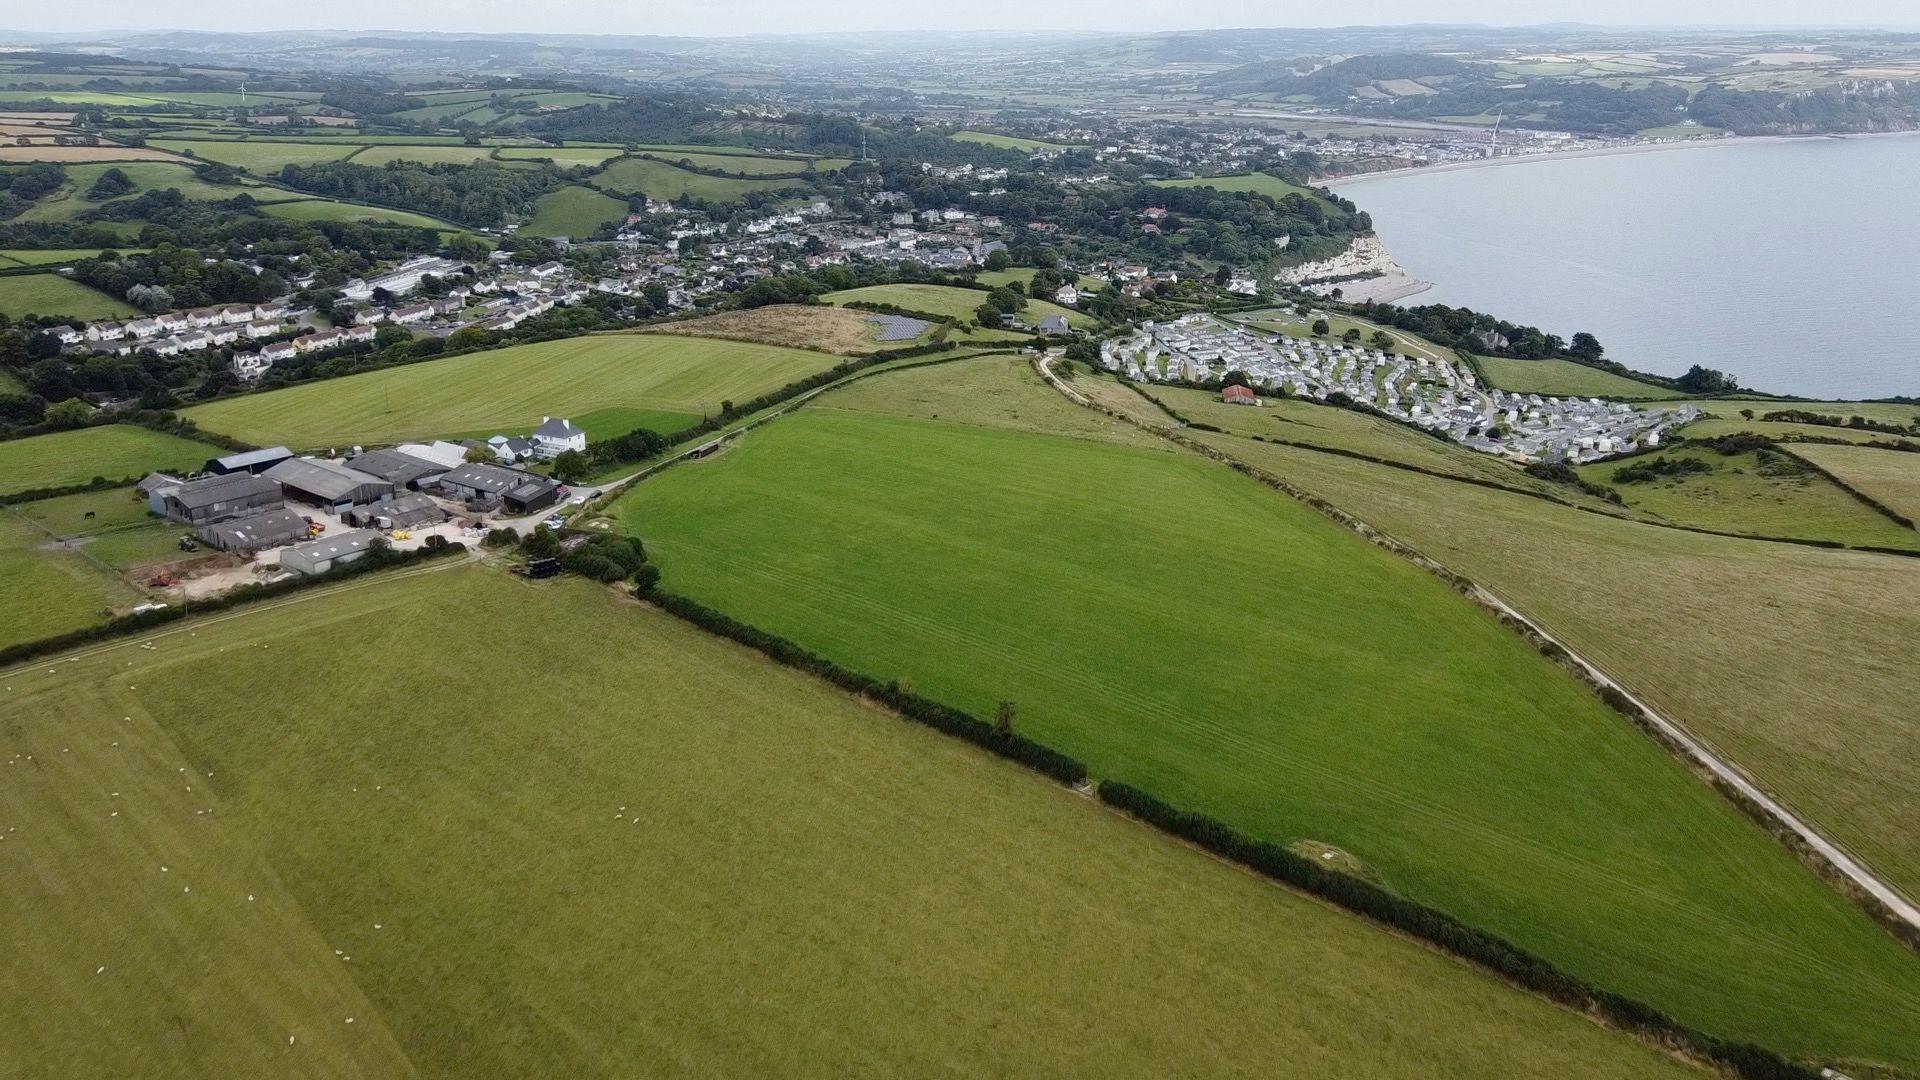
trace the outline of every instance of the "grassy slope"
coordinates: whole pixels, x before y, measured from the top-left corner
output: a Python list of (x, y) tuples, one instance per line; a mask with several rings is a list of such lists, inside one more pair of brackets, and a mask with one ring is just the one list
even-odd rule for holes
[(29, 315), (60, 316), (84, 320), (124, 318), (139, 315), (139, 310), (121, 300), (53, 273), (0, 276), (0, 315), (15, 319)]
[(262, 174), (273, 173), (286, 164), (310, 165), (340, 160), (360, 149), (360, 144), (344, 143), (313, 143), (201, 140), (154, 140), (150, 145), (176, 151), (191, 151), (199, 158), (223, 163)]
[[(1648, 1049), (1494, 984), (1470, 970), (1217, 864), (1019, 771), (575, 580), (532, 589), (473, 568), (379, 583), (120, 646), (95, 658), (12, 675), (0, 751), (32, 759), (0, 787), (0, 818), (20, 828), (0, 849), (7, 880), (0, 916), (30, 930), (6, 951), (0, 1038), (29, 1073), (530, 1075), (1152, 1074), (1602, 1077), (1688, 1076)], [(522, 670), (568, 672), (541, 689), (539, 706), (452, 712), (431, 706), (470, 695), (474, 637), (516, 641)], [(285, 670), (359, 671), (323, 696)]]
[(832, 365), (833, 359), (820, 354), (761, 345), (657, 335), (601, 335), (525, 345), (426, 362), (209, 403), (184, 411), (204, 428), (256, 442), (280, 442), (308, 448), (356, 442), (380, 443), (491, 428), (527, 427), (541, 418), (615, 406), (700, 415), (717, 410), (722, 399), (743, 401)]
[(1910, 519), (1920, 521), (1920, 454), (1887, 451), (1868, 448), (1812, 444), (1790, 446), (1790, 452), (1823, 468), (1854, 488)]
[(68, 183), (65, 187), (32, 203), (16, 220), (29, 222), (42, 221), (56, 222), (69, 220), (82, 211), (105, 205), (83, 197), (103, 172), (116, 168), (126, 173), (135, 185), (134, 190), (122, 198), (133, 198), (149, 190), (177, 189), (189, 199), (208, 200), (228, 200), (241, 192), (241, 187), (209, 184), (199, 179), (190, 165), (161, 162), (130, 162), (114, 164), (104, 163), (65, 166)]
[(196, 469), (206, 460), (226, 453), (214, 446), (129, 425), (114, 424), (0, 442), (0, 494), (83, 483), (98, 475), (111, 478), (138, 477), (148, 472), (179, 468)]
[(651, 155), (676, 165), (684, 161), (696, 167), (752, 176), (790, 175), (805, 172), (810, 162), (816, 171), (825, 172), (835, 171), (849, 164), (848, 159), (804, 159), (750, 156), (735, 154), (710, 154), (666, 151), (656, 151)]
[(877, 342), (878, 328), (868, 313), (821, 305), (769, 305), (756, 308), (722, 312), (689, 320), (676, 321), (665, 327), (675, 334), (754, 341), (770, 344), (821, 348), (841, 354), (867, 354), (883, 347), (898, 348), (916, 345), (916, 340)]
[[(890, 284), (849, 289), (826, 294), (820, 298), (827, 303), (839, 304), (852, 301), (891, 304), (905, 309), (950, 317), (969, 324), (975, 320), (975, 311), (987, 298), (986, 291), (950, 286), (915, 284)], [(1052, 315), (1064, 315), (1072, 326), (1086, 326), (1094, 323), (1092, 317), (1045, 300), (1028, 300), (1027, 305), (1020, 313), (1030, 325), (1037, 326), (1041, 320)]]
[[(1621, 462), (1586, 465), (1576, 470), (1586, 479), (1615, 486), (1632, 509), (1682, 524), (1742, 534), (1836, 541), (1857, 546), (1920, 548), (1920, 535), (1870, 508), (1821, 475), (1790, 457), (1774, 454), (1771, 462), (1762, 462), (1754, 452), (1728, 456), (1709, 449), (1686, 448)], [(1701, 461), (1713, 472), (1639, 483), (1616, 483), (1614, 477), (1621, 469), (1658, 459)]]
[(712, 202), (738, 201), (751, 192), (784, 190), (805, 187), (803, 180), (746, 180), (711, 176), (677, 168), (665, 162), (642, 158), (624, 158), (611, 163), (589, 180), (593, 186), (622, 195), (640, 193), (657, 200), (674, 201), (688, 196)]
[(1265, 194), (1277, 200), (1296, 194), (1331, 208), (1332, 204), (1322, 195), (1309, 188), (1289, 182), (1267, 173), (1249, 173), (1209, 177), (1155, 181), (1157, 186), (1174, 188), (1211, 187), (1223, 191), (1244, 191)]
[(591, 236), (601, 225), (624, 220), (629, 211), (628, 203), (585, 186), (567, 185), (540, 197), (534, 204), (534, 214), (520, 230), (532, 236), (557, 236), (580, 237)]
[(969, 130), (964, 130), (952, 134), (950, 138), (957, 141), (969, 142), (1007, 149), (1030, 151), (1041, 149), (1069, 149), (1069, 145), (1021, 137)]
[[(1336, 844), (1405, 894), (1436, 904), (1697, 1026), (1782, 1047), (1920, 1064), (1920, 1050), (1901, 1018), (1920, 1005), (1920, 963), (1796, 864), (1778, 845), (1575, 683), (1429, 576), (1222, 467), (1193, 456), (926, 419), (926, 387), (1015, 377), (983, 360), (969, 376), (949, 366), (866, 380), (764, 430), (713, 462), (669, 471), (635, 489), (617, 508), (658, 554), (669, 585), (881, 677), (909, 676), (924, 693), (985, 713), (1011, 698), (1027, 732), (1087, 759), (1096, 773), (1129, 781), (1268, 837)], [(1029, 384), (1030, 425), (1048, 429), (1068, 406)]]
[(259, 208), (269, 216), (301, 221), (378, 221), (430, 229), (448, 229), (450, 224), (425, 215), (402, 210), (359, 205), (317, 198), (303, 198), (263, 205)]
[(1716, 537), (1603, 518), (1519, 497), (1286, 448), (1229, 440), (1213, 440), (1337, 503), (1496, 591), (1741, 764), (1764, 785), (1911, 893), (1920, 893), (1920, 838), (1908, 825), (1920, 812), (1920, 760), (1910, 753), (1912, 701), (1920, 699), (1920, 668), (1911, 662), (1911, 643), (1920, 632), (1920, 578), (1907, 558)]
[(1553, 396), (1608, 397), (1647, 399), (1677, 398), (1684, 395), (1679, 392), (1569, 361), (1556, 359), (1526, 360), (1481, 356), (1475, 359), (1494, 387), (1518, 393), (1530, 393)]

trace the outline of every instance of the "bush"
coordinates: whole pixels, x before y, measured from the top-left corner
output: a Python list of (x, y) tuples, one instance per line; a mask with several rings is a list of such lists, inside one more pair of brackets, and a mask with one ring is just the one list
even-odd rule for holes
[(491, 549), (513, 546), (519, 542), (519, 535), (511, 529), (502, 527), (496, 527), (489, 530), (481, 542), (483, 547)]

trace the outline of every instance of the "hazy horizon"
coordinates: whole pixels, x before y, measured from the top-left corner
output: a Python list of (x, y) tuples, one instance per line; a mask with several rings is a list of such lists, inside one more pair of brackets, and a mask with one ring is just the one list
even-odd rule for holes
[(1737, 30), (1899, 29), (1920, 27), (1920, 20), (1906, 0), (1855, 0), (1822, 9), (1816, 22), (1803, 0), (1627, 0), (1605, 5), (1582, 0), (1383, 0), (1362, 12), (1287, 4), (1282, 11), (1258, 0), (1216, 0), (1199, 4), (1169, 0), (1081, 0), (1045, 5), (989, 0), (969, 5), (853, 0), (827, 11), (787, 0), (742, 0), (724, 6), (673, 0), (638, 8), (612, 0), (428, 0), (401, 8), (373, 0), (347, 0), (324, 6), (269, 0), (237, 8), (130, 0), (97, 0), (77, 14), (70, 8), (43, 6), (17, 13), (4, 32), (79, 34), (176, 30), (250, 33), (283, 31), (531, 33), (706, 37), (882, 31), (1106, 31), (1140, 33), (1204, 30), (1471, 25), (1521, 27), (1579, 23), (1610, 29)]

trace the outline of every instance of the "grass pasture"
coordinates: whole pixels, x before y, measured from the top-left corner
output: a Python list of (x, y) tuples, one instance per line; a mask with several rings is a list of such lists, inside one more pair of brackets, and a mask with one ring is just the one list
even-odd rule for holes
[(33, 202), (14, 220), (30, 222), (59, 222), (69, 220), (82, 211), (106, 204), (89, 201), (84, 196), (101, 174), (110, 169), (120, 169), (134, 182), (134, 190), (122, 198), (133, 198), (148, 191), (175, 189), (191, 200), (222, 201), (238, 195), (243, 187), (210, 184), (200, 179), (189, 164), (166, 161), (131, 161), (118, 163), (98, 162), (65, 167), (68, 183), (59, 190)]
[(81, 552), (69, 548), (12, 508), (0, 508), (0, 648), (81, 629), (100, 622), (138, 601), (140, 594), (110, 570)]
[(957, 141), (979, 144), (1004, 149), (1011, 149), (1029, 152), (1040, 150), (1056, 150), (1073, 149), (1071, 145), (1027, 138), (972, 130), (963, 130), (952, 134), (950, 138)]
[(683, 162), (696, 167), (755, 176), (790, 176), (804, 173), (808, 171), (829, 172), (844, 168), (851, 162), (847, 159), (825, 159), (770, 157), (758, 157), (734, 154), (712, 154), (666, 151), (646, 152), (649, 156), (677, 165)]
[(138, 309), (118, 299), (55, 273), (36, 273), (0, 276), (0, 314), (15, 320), (27, 315), (58, 316), (84, 320), (126, 318), (139, 314)]
[(353, 204), (318, 198), (303, 198), (262, 204), (258, 208), (268, 216), (299, 221), (359, 221), (378, 222), (440, 230), (457, 228), (451, 224), (426, 215), (403, 210)]
[(535, 214), (522, 227), (522, 231), (537, 236), (558, 236), (579, 237), (590, 236), (602, 226), (623, 221), (630, 210), (627, 203), (586, 186), (568, 185), (541, 196), (535, 203)]
[(580, 337), (467, 354), (206, 403), (183, 411), (205, 429), (262, 444), (284, 443), (303, 448), (385, 443), (457, 433), (531, 428), (547, 415), (563, 416), (616, 407), (700, 417), (718, 410), (722, 400), (744, 401), (833, 365), (833, 359), (818, 353), (726, 341), (647, 334), (623, 334)]
[(141, 147), (59, 145), (43, 143), (31, 145), (0, 145), (0, 164), (35, 162), (50, 162), (59, 164), (113, 162), (171, 161), (178, 160), (174, 155), (161, 149)]
[[(102, 249), (0, 249), (0, 267), (15, 266), (57, 266), (69, 264), (99, 255)], [(121, 254), (130, 254), (140, 252), (146, 249), (135, 247), (112, 249)]]
[[(818, 683), (573, 579), (533, 588), (469, 567), (380, 581), (160, 633), (89, 657), (12, 674), (0, 710), (0, 752), (31, 764), (0, 785), (0, 819), (17, 828), (0, 847), (0, 919), (23, 930), (0, 964), (13, 992), (0, 1007), (0, 1037), (28, 1075), (768, 1075), (1347, 1074), (1401, 1080), (1498, 1074), (1547, 1080), (1650, 1080), (1693, 1075), (1653, 1050), (1498, 985), (1465, 967), (1221, 865), (968, 747), (863, 707)], [(568, 722), (533, 732), (520, 709), (483, 709), (454, 721), (430, 703), (463, 697), (475, 639), (509, 641), (527, 669), (570, 672), (541, 689), (544, 706)], [(288, 670), (365, 672), (338, 694), (313, 695)]]
[(1240, 191), (1264, 194), (1276, 200), (1284, 199), (1289, 195), (1298, 195), (1306, 199), (1320, 203), (1323, 207), (1332, 208), (1332, 204), (1326, 196), (1307, 187), (1293, 183), (1267, 173), (1246, 173), (1240, 174), (1154, 181), (1157, 186), (1171, 188), (1213, 187), (1221, 191)]
[(0, 442), (0, 495), (86, 483), (98, 475), (112, 479), (127, 477), (136, 479), (150, 472), (174, 469), (197, 469), (208, 459), (227, 453), (217, 447), (133, 425), (109, 424)]
[(1920, 521), (1920, 454), (1825, 444), (1802, 443), (1791, 446), (1789, 452), (1818, 466), (1850, 486), (1911, 520)]
[(973, 423), (928, 395), (961, 396), (968, 380), (1023, 412), (1022, 426), (1109, 422), (1065, 404), (1015, 364), (985, 359), (866, 378), (758, 431), (715, 460), (667, 471), (629, 491), (614, 513), (655, 552), (669, 586), (879, 678), (909, 678), (922, 693), (988, 715), (1001, 699), (1017, 702), (1020, 729), (1085, 760), (1097, 775), (1124, 780), (1278, 842), (1326, 844), (1345, 852), (1391, 888), (1439, 907), (1693, 1026), (1793, 1052), (1920, 1066), (1907, 1018), (1920, 1003), (1920, 961), (1796, 863), (1776, 842), (1531, 648), (1429, 575), (1199, 455)]
[[(1867, 506), (1793, 456), (1771, 451), (1724, 455), (1705, 447), (1664, 450), (1622, 461), (1581, 466), (1576, 470), (1586, 479), (1615, 487), (1631, 509), (1676, 523), (1739, 534), (1833, 541), (1850, 545), (1920, 549), (1920, 535)], [(1697, 462), (1711, 471), (1634, 483), (1616, 482), (1618, 471), (1658, 460)]]
[[(972, 324), (976, 318), (975, 311), (987, 298), (986, 291), (952, 286), (917, 284), (889, 284), (848, 289), (826, 294), (820, 298), (831, 305), (857, 301), (893, 305), (904, 309), (952, 318), (963, 324)], [(1095, 320), (1090, 316), (1045, 300), (1029, 300), (1021, 315), (1029, 325), (1037, 326), (1041, 320), (1052, 315), (1062, 315), (1075, 327), (1091, 326)]]
[(339, 142), (318, 142), (209, 140), (154, 140), (151, 145), (181, 153), (191, 152), (197, 158), (226, 164), (258, 174), (271, 174), (288, 164), (313, 165), (341, 160), (361, 149), (359, 144)]
[[(748, 341), (774, 345), (814, 348), (849, 355), (871, 352), (883, 347), (876, 337), (878, 329), (869, 313), (828, 306), (804, 305), (769, 305), (756, 308), (723, 312), (688, 320), (676, 321), (662, 328), (671, 334)], [(915, 341), (885, 342), (886, 349), (912, 346)]]
[(1524, 360), (1484, 356), (1478, 356), (1474, 359), (1494, 387), (1512, 392), (1557, 396), (1645, 399), (1668, 399), (1685, 396), (1679, 392), (1570, 361), (1558, 359)]
[(444, 145), (371, 145), (354, 153), (351, 158), (354, 164), (378, 167), (394, 161), (402, 161), (429, 164), (447, 164), (470, 165), (491, 159), (494, 148), (486, 146)]
[(530, 161), (549, 160), (561, 168), (584, 166), (598, 166), (613, 158), (621, 156), (622, 151), (616, 148), (576, 147), (505, 147), (498, 150), (498, 159), (509, 161), (521, 160)]
[(610, 163), (588, 181), (593, 186), (618, 195), (643, 194), (651, 199), (667, 201), (692, 198), (713, 202), (730, 202), (742, 200), (748, 193), (779, 191), (805, 187), (805, 181), (796, 179), (740, 179), (711, 176), (678, 168), (664, 161), (639, 157), (623, 157)]

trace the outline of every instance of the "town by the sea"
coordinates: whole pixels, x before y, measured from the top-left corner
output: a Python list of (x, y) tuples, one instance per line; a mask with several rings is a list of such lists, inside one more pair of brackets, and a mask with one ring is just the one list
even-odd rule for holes
[(1822, 398), (1867, 398), (1920, 393), (1920, 135), (1717, 143), (1632, 154), (1541, 160), (1455, 170), (1417, 171), (1337, 183), (1336, 189), (1371, 214), (1378, 234), (1403, 268), (1434, 287), (1400, 303), (1466, 306), (1565, 336), (1584, 330), (1600, 337), (1609, 357), (1640, 370), (1677, 376), (1694, 363), (1729, 372), (1757, 390)]

